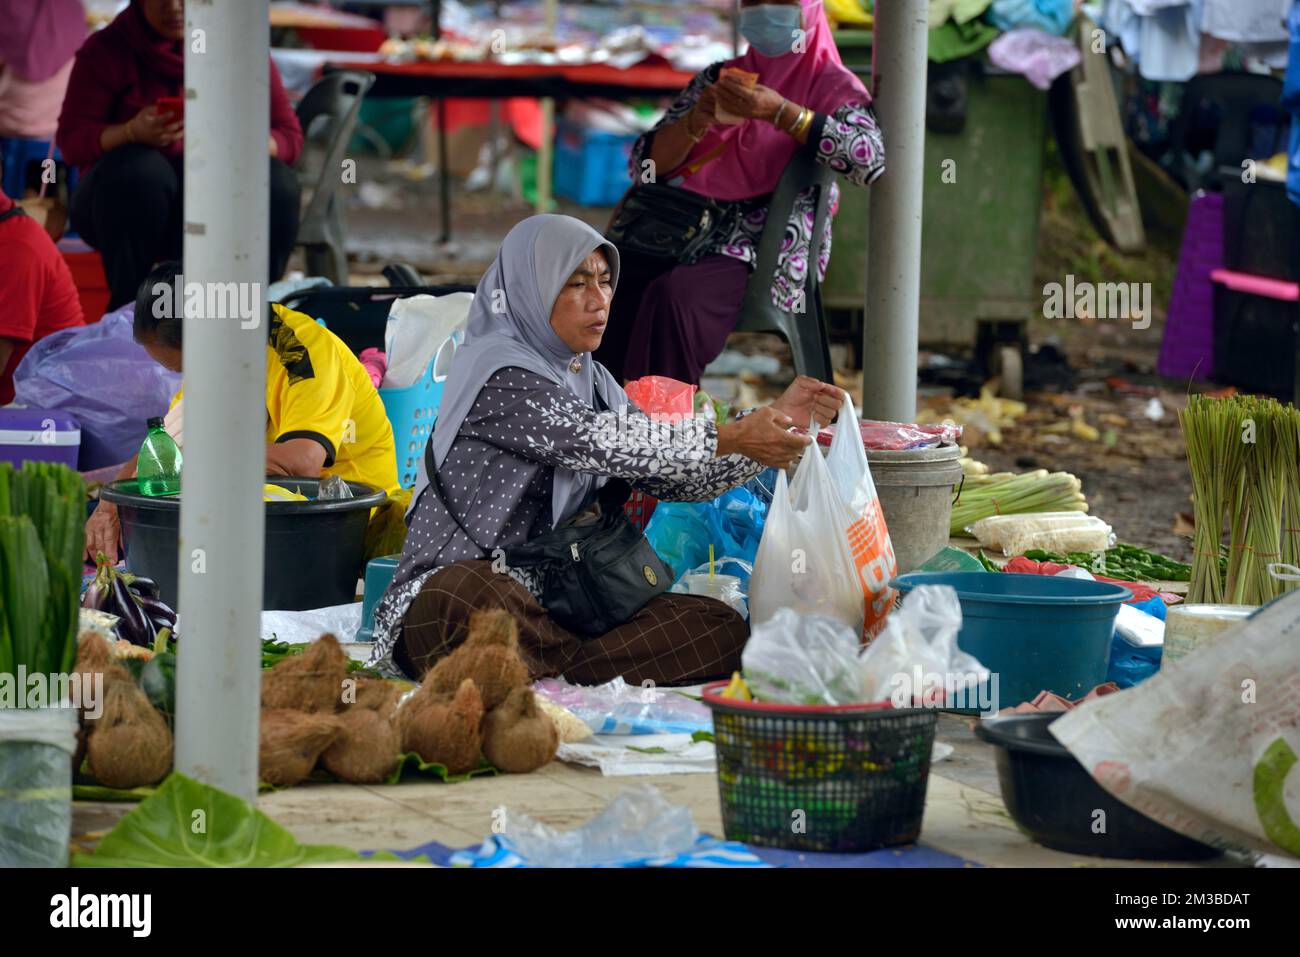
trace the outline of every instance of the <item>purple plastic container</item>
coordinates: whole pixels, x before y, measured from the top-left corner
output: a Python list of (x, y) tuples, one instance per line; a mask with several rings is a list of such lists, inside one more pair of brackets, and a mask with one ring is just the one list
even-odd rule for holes
[(80, 425), (76, 418), (67, 412), (41, 409), (4, 407), (0, 409), (0, 461), (7, 461), (18, 467), (25, 461), (55, 462), (77, 470), (81, 434)]

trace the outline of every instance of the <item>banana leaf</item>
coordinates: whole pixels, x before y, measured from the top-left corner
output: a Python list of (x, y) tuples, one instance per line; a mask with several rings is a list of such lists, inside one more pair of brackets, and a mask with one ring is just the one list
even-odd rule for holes
[[(118, 821), (92, 854), (75, 854), (73, 867), (289, 867), (313, 863), (364, 860), (359, 852), (342, 846), (300, 844), (292, 834), (246, 801), (178, 773), (171, 774), (155, 793)], [(393, 854), (379, 853), (368, 859), (399, 860)]]

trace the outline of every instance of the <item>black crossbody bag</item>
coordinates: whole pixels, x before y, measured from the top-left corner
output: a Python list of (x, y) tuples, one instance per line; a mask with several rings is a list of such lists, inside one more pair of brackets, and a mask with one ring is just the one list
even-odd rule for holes
[(710, 242), (711, 238), (727, 226), (733, 213), (732, 208), (702, 195), (683, 189), (656, 183), (645, 183), (631, 186), (615, 213), (605, 237), (620, 250), (657, 258), (688, 262)]
[[(521, 545), (503, 549), (506, 564), (536, 570), (540, 587), (540, 598), (550, 617), (563, 627), (585, 638), (596, 638), (629, 621), (646, 603), (672, 586), (673, 573), (653, 549), (641, 530), (627, 518), (623, 507), (632, 489), (623, 479), (613, 479), (597, 492), (597, 509), (586, 508), (568, 522)], [(452, 519), (469, 540), (486, 553), (492, 552), (477, 542), (453, 510), (440, 481), (430, 448), (425, 465), (432, 485)], [(598, 407), (605, 408), (597, 394)]]

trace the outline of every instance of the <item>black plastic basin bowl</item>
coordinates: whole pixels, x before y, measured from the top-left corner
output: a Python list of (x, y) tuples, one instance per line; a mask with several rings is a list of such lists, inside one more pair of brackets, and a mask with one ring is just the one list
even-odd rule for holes
[[(1218, 856), (1220, 851), (1177, 833), (1116, 799), (1101, 787), (1074, 756), (1049, 733), (1048, 726), (1060, 713), (1011, 715), (979, 721), (975, 734), (996, 747), (996, 761), (1003, 800), (1012, 818), (1033, 840), (1047, 847), (1076, 854), (1114, 858), (1157, 860), (1198, 860)], [(1104, 832), (1094, 833), (1097, 811), (1104, 812)]]
[[(362, 483), (349, 482), (353, 499), (316, 501), (319, 480), (273, 476), (266, 481), (307, 496), (308, 502), (266, 502), (263, 609), (302, 610), (352, 602), (362, 564), (364, 537), (371, 510), (386, 501), (386, 492)], [(180, 497), (159, 498), (140, 495), (136, 479), (113, 482), (101, 491), (101, 499), (117, 506), (127, 553), (127, 570), (157, 580), (162, 600), (176, 608), (178, 590)]]

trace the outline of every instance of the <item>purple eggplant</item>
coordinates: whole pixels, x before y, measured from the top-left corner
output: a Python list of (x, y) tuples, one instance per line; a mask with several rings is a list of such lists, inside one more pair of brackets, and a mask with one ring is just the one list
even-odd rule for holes
[(120, 635), (133, 644), (147, 646), (152, 643), (153, 627), (146, 614), (130, 591), (122, 577), (113, 575), (111, 601), (106, 610), (118, 615), (121, 620), (118, 625)]
[(101, 581), (98, 574), (87, 587), (82, 599), (81, 608), (92, 610), (103, 610), (105, 604), (109, 597), (110, 587), (105, 583)]
[(174, 628), (177, 616), (174, 610), (157, 598), (137, 596), (136, 601), (148, 617), (156, 621), (160, 620), (166, 622), (166, 627)]
[(133, 575), (126, 575), (127, 587), (138, 596), (142, 598), (158, 599), (160, 592), (156, 581), (148, 577)]

